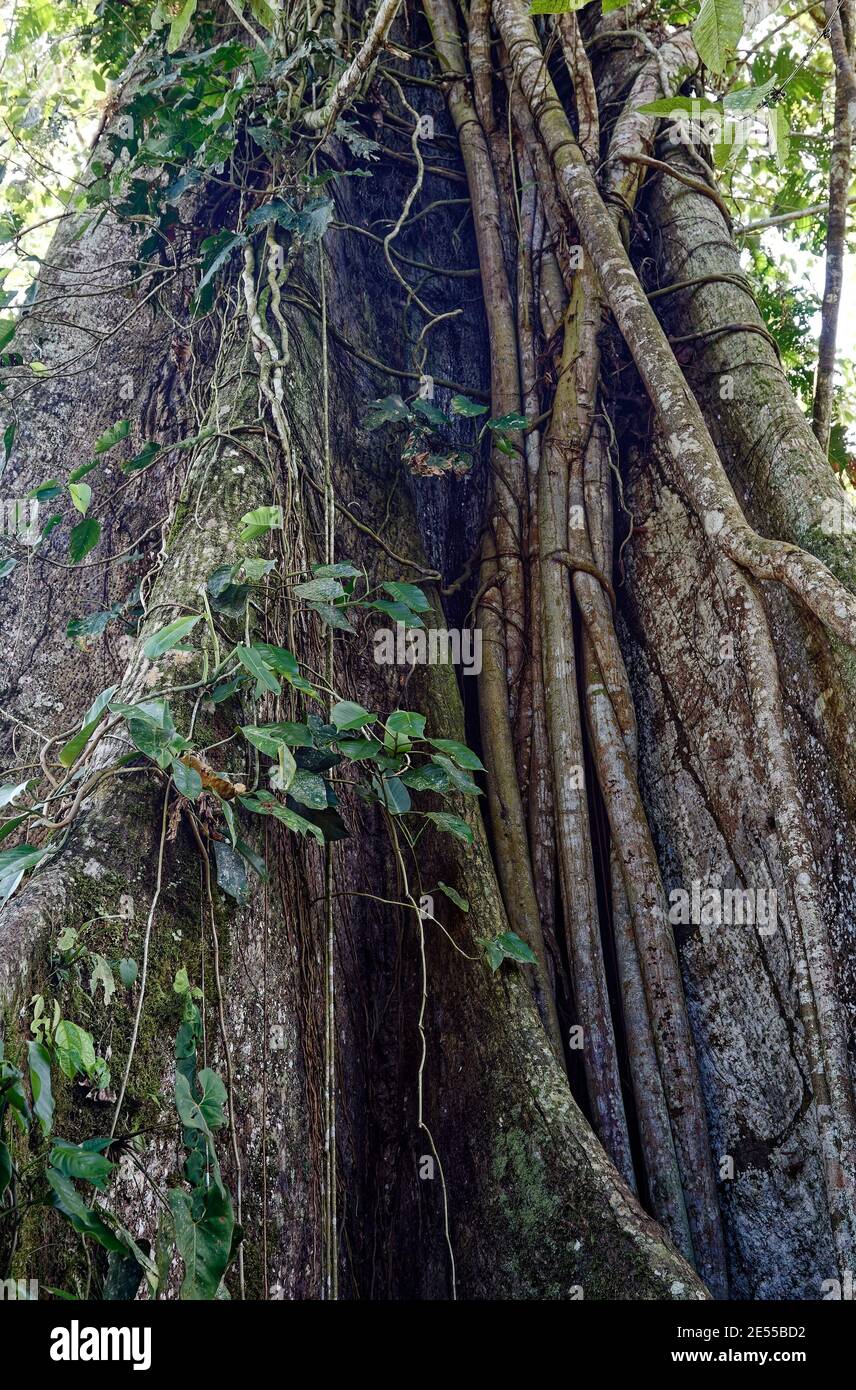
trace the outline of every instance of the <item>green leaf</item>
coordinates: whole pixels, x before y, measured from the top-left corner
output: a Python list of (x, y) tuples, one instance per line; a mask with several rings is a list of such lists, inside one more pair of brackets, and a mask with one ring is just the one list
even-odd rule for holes
[(92, 491), (90, 486), (84, 483), (69, 483), (69, 492), (72, 502), (76, 509), (84, 515), (88, 509), (91, 501)]
[(470, 418), (474, 418), (488, 413), (488, 406), (476, 402), (462, 394), (454, 394), (451, 400), (451, 408), (455, 414)]
[(12, 1174), (12, 1161), (10, 1151), (6, 1143), (0, 1140), (0, 1197), (10, 1185)]
[(383, 779), (382, 786), (382, 797), (383, 803), (391, 814), (398, 815), (404, 814), (411, 809), (411, 799), (407, 788), (399, 778), (394, 776)]
[(101, 454), (110, 450), (114, 445), (127, 437), (130, 430), (130, 420), (124, 419), (117, 422), (103, 433), (96, 442), (93, 450), (95, 454)]
[(236, 577), (241, 577), (252, 583), (258, 583), (276, 568), (276, 561), (272, 559), (252, 558), (246, 558), (233, 567)]
[(775, 87), (777, 78), (774, 76), (760, 86), (751, 86), (733, 90), (725, 95), (723, 99), (723, 105), (726, 112), (750, 112), (757, 109)]
[(166, 45), (167, 52), (171, 54), (177, 51), (188, 29), (196, 9), (197, 0), (187, 0), (177, 16), (172, 19)]
[(692, 26), (693, 39), (700, 58), (713, 73), (720, 74), (724, 73), (730, 59), (734, 54), (743, 30), (743, 0), (702, 0), (700, 11)]
[(208, 307), (209, 299), (208, 288), (218, 272), (229, 259), (236, 248), (246, 243), (246, 237), (242, 234), (221, 230), (203, 241), (201, 247), (203, 262), (203, 273), (196, 291), (196, 304), (204, 309)]
[(126, 1243), (104, 1222), (94, 1209), (91, 1209), (76, 1190), (71, 1179), (51, 1165), (46, 1171), (46, 1178), (54, 1193), (53, 1206), (68, 1218), (72, 1226), (79, 1234), (93, 1238), (109, 1251), (125, 1254), (128, 1248)]
[(180, 1298), (185, 1301), (211, 1300), (216, 1297), (231, 1254), (234, 1220), (231, 1199), (221, 1184), (214, 1183), (200, 1196), (198, 1191), (193, 1196), (174, 1188), (167, 1195), (175, 1226), (176, 1247), (185, 1267), (185, 1274), (180, 1290)]
[(779, 167), (783, 167), (787, 162), (790, 146), (790, 131), (786, 111), (778, 106), (767, 109), (766, 113), (771, 151)]
[(373, 723), (377, 717), (359, 704), (351, 701), (340, 701), (335, 704), (330, 715), (331, 721), (338, 732), (360, 729), (365, 725)]
[(206, 587), (211, 599), (211, 607), (216, 611), (237, 619), (243, 618), (251, 588), (251, 584), (239, 584), (234, 582), (232, 577), (234, 566), (224, 565), (217, 568), (208, 578)]
[(372, 431), (387, 423), (399, 423), (410, 419), (410, 410), (401, 397), (397, 395), (390, 395), (384, 398), (372, 402), (362, 422), (365, 429)]
[(465, 795), (477, 796), (482, 793), (474, 780), (465, 772), (460, 770), (450, 758), (440, 754), (434, 754), (431, 760), (443, 769), (455, 789)]
[(57, 480), (51, 479), (31, 489), (28, 496), (34, 498), (40, 503), (52, 500), (61, 495), (62, 491), (62, 486)]
[(264, 859), (255, 852), (242, 838), (238, 837), (235, 846), (262, 882), (267, 882), (269, 877)]
[(217, 883), (221, 890), (242, 906), (247, 902), (249, 895), (249, 883), (243, 858), (239, 852), (225, 841), (215, 840), (214, 846), (217, 874)]
[(269, 33), (275, 28), (276, 19), (275, 13), (266, 0), (249, 0), (249, 4), (252, 14), (257, 20)]
[(257, 684), (257, 694), (262, 690), (267, 690), (275, 694), (281, 693), (281, 683), (270, 671), (262, 658), (258, 649), (241, 645), (235, 650), (240, 662), (251, 675), (255, 677)]
[(46, 853), (46, 849), (40, 849), (28, 844), (23, 844), (8, 850), (0, 852), (0, 907), (10, 898), (18, 886), (24, 874), (38, 864)]
[(107, 1273), (103, 1290), (103, 1300), (108, 1301), (118, 1301), (129, 1302), (134, 1301), (145, 1271), (133, 1254), (122, 1255), (117, 1252), (109, 1252), (107, 1260)]
[(286, 740), (278, 738), (267, 730), (256, 726), (241, 726), (241, 730), (247, 740), (256, 748), (267, 756), (277, 759), (280, 745)]
[(666, 117), (679, 114), (700, 115), (705, 112), (712, 110), (722, 112), (723, 106), (721, 102), (702, 97), (673, 96), (658, 99), (635, 108), (638, 112)]
[(28, 818), (26, 814), (13, 817), (0, 825), (0, 841), (6, 838), (17, 830)]
[(46, 1138), (50, 1134), (53, 1122), (54, 1108), (51, 1081), (51, 1061), (50, 1054), (43, 1043), (32, 1040), (28, 1046), (28, 1066), (34, 1113), (39, 1122), (43, 1134)]
[[(50, 1156), (51, 1166), (66, 1177), (84, 1180), (101, 1190), (105, 1188), (115, 1165), (105, 1154), (89, 1143), (77, 1144), (58, 1138), (54, 1142)], [(110, 1140), (95, 1141), (99, 1147), (106, 1147)]]
[(338, 630), (354, 633), (355, 630), (343, 608), (323, 603), (311, 602), (307, 606), (320, 617), (325, 624)]
[(70, 485), (76, 483), (90, 472), (99, 466), (100, 461), (96, 459), (79, 466), (70, 473), (67, 480)]
[(293, 831), (302, 835), (311, 835), (322, 846), (325, 838), (320, 828), (279, 802), (270, 794), (260, 791), (253, 797), (240, 797), (241, 802), (247, 809), (259, 814), (270, 814)]
[(273, 757), (278, 757), (278, 744), (283, 743), (290, 747), (313, 747), (313, 742), (310, 730), (305, 724), (285, 722), (251, 726), (242, 726), (242, 731), (247, 739), (262, 751)]
[(334, 578), (315, 578), (309, 581), (296, 585), (292, 591), (295, 596), (301, 599), (328, 603), (345, 596), (345, 591), (339, 580)]
[(453, 888), (441, 881), (437, 885), (437, 889), (450, 899), (462, 912), (467, 913), (469, 910), (469, 903), (467, 899), (463, 897)]
[(198, 770), (174, 756), (169, 760), (175, 785), (180, 794), (191, 800), (196, 800), (202, 791), (202, 780)]
[(199, 1130), (211, 1139), (213, 1130), (222, 1127), (225, 1123), (226, 1089), (220, 1077), (212, 1069), (203, 1069), (198, 1075), (199, 1099), (194, 1098), (187, 1077), (181, 1073), (176, 1073), (175, 1088), (175, 1102), (182, 1125), (186, 1128)]
[(121, 714), (126, 718), (129, 734), (136, 747), (163, 768), (168, 767), (174, 752), (170, 750), (177, 736), (169, 706), (165, 700), (140, 701), (137, 705), (127, 705), (117, 702), (109, 707), (113, 712)]
[(348, 562), (342, 561), (327, 565), (314, 565), (312, 569), (314, 578), (360, 578), (363, 572)]
[(61, 1019), (55, 1031), (54, 1040), (57, 1060), (63, 1073), (70, 1081), (80, 1074), (87, 1075), (95, 1069), (96, 1057), (92, 1036), (78, 1025), (66, 1019)]
[(328, 198), (318, 198), (307, 203), (298, 212), (296, 229), (303, 240), (310, 244), (317, 242), (322, 238), (328, 227), (334, 212), (334, 203)]
[(161, 451), (162, 445), (149, 440), (143, 447), (141, 451), (129, 460), (121, 464), (123, 472), (132, 473), (140, 471), (147, 467)]
[(530, 947), (512, 930), (492, 938), (479, 938), (479, 943), (484, 947), (491, 969), (495, 972), (506, 958), (521, 963), (531, 964), (536, 962), (536, 958)]
[(111, 621), (120, 616), (120, 609), (114, 608), (106, 611), (89, 614), (80, 619), (69, 621), (66, 628), (66, 636), (72, 639), (101, 636)]
[(4, 351), (9, 342), (12, 340), (17, 329), (17, 321), (13, 319), (0, 320), (0, 352)]
[(398, 710), (391, 714), (386, 722), (386, 731), (384, 737), (384, 746), (387, 751), (393, 754), (408, 752), (414, 740), (420, 740), (424, 735), (426, 716), (414, 712)]
[(277, 505), (260, 507), (245, 514), (241, 519), (241, 530), (238, 537), (241, 542), (248, 542), (261, 536), (273, 529), (283, 529), (283, 514), (282, 507)]
[(73, 564), (79, 563), (98, 543), (101, 535), (101, 525), (99, 521), (93, 518), (87, 518), (75, 526), (70, 533), (69, 542), (69, 552)]
[(420, 767), (414, 767), (401, 774), (401, 780), (411, 789), (417, 791), (428, 791), (440, 794), (448, 790), (449, 784), (449, 779), (446, 773), (442, 768), (432, 764), (428, 764)]
[(297, 770), (297, 764), (294, 756), (287, 745), (281, 742), (276, 745), (276, 767), (270, 770), (270, 785), (280, 792), (288, 792)]
[(474, 838), (472, 828), (461, 818), (446, 812), (426, 812), (427, 818), (441, 830), (452, 834), (467, 844), (472, 846)]
[(429, 400), (418, 396), (410, 405), (410, 410), (424, 417), (431, 425), (440, 426), (451, 424), (450, 417), (437, 407)]
[(527, 417), (519, 412), (510, 412), (500, 417), (493, 417), (487, 421), (486, 427), (493, 431), (517, 431), (525, 429), (528, 424)]
[(421, 618), (404, 603), (400, 601), (388, 599), (378, 599), (366, 606), (386, 614), (395, 621), (403, 623), (407, 627), (425, 628)]
[(448, 739), (428, 739), (429, 744), (447, 755), (460, 767), (472, 771), (484, 771), (484, 766), (476, 754), (465, 745), (457, 741)]
[(115, 693), (118, 687), (114, 685), (101, 692), (85, 715), (83, 723), (78, 733), (64, 745), (59, 754), (59, 760), (62, 766), (67, 768), (71, 767), (85, 747), (89, 739), (100, 721), (101, 716)]
[(0, 809), (13, 803), (16, 798), (30, 785), (26, 781), (19, 784), (6, 784), (0, 787)]
[(199, 615), (177, 619), (163, 627), (147, 638), (143, 645), (143, 653), (150, 660), (154, 661), (167, 652), (189, 635), (200, 619)]
[(394, 601), (403, 603), (410, 609), (416, 612), (422, 612), (431, 611), (431, 604), (421, 589), (417, 586), (409, 583), (397, 582), (389, 582), (382, 585), (385, 592), (389, 594)]
[(118, 963), (118, 969), (121, 982), (125, 988), (131, 988), (134, 984), (137, 978), (138, 972), (138, 965), (135, 959), (124, 957)]
[(282, 676), (292, 684), (299, 680), (299, 666), (296, 658), (289, 650), (266, 643), (255, 642), (252, 647), (262, 658), (267, 666), (278, 675)]
[(315, 810), (324, 810), (327, 806), (327, 791), (326, 784), (321, 776), (316, 773), (301, 769), (297, 769), (287, 786), (288, 795), (300, 804)]
[(380, 750), (380, 745), (376, 740), (362, 738), (338, 741), (338, 747), (341, 753), (351, 761), (358, 761), (374, 757)]
[(111, 966), (104, 956), (97, 953), (91, 953), (90, 957), (93, 967), (90, 983), (90, 993), (94, 996), (99, 984), (103, 987), (105, 1006), (109, 1006), (116, 987)]

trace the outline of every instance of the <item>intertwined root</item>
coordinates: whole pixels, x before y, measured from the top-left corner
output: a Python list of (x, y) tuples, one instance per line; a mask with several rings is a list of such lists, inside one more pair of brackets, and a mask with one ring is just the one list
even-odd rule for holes
[[(491, 345), (493, 412), (540, 416), (535, 343), (563, 335), (548, 426), (515, 436), (516, 459), (494, 452), (491, 527), (485, 543), (479, 613), (486, 640), (480, 698), (493, 830), (508, 917), (538, 956), (536, 998), (546, 1027), (557, 1046), (552, 986), (559, 970), (545, 837), (558, 858), (564, 932), (577, 1012), (585, 1035), (584, 1066), (595, 1131), (628, 1183), (635, 1183), (607, 985), (595, 871), (610, 872), (611, 918), (633, 1092), (653, 1209), (717, 1296), (726, 1294), (725, 1256), (702, 1094), (660, 871), (636, 776), (636, 734), (631, 693), (613, 624), (611, 479), (606, 407), (600, 399), (598, 331), (610, 311), (650, 396), (659, 430), (689, 504), (725, 557), (740, 569), (757, 631), (770, 635), (753, 580), (776, 580), (838, 637), (856, 646), (856, 599), (817, 558), (795, 546), (761, 537), (744, 517), (699, 408), (623, 244), (655, 122), (634, 110), (646, 98), (673, 91), (694, 59), (690, 36), (678, 36), (646, 60), (616, 124), (600, 184), (595, 176), (601, 153), (597, 95), (575, 17), (552, 21), (544, 46), (522, 0), (477, 0), (470, 12), (467, 62), (451, 0), (424, 0), (458, 133), (470, 185)], [(804, 1012), (817, 1102), (835, 1134), (824, 1139), (828, 1198), (833, 1217), (852, 1196), (852, 1174), (842, 1175), (841, 1155), (856, 1133), (843, 1038), (826, 1005), (832, 985), (828, 943), (816, 904), (798, 906)], [(594, 767), (612, 838), (607, 862), (596, 863), (583, 768), (588, 757)], [(796, 796), (796, 780), (781, 736), (781, 709), (765, 727), (770, 756), (781, 764), (783, 797)], [(552, 81), (550, 64), (562, 60), (572, 80), (577, 133)], [(778, 686), (773, 653), (762, 683), (775, 704)], [(805, 850), (803, 831), (793, 824), (793, 851)], [(850, 1247), (849, 1222), (837, 1222), (845, 1246)], [(506, 114), (498, 119), (494, 101), (504, 93)], [(491, 49), (491, 17), (500, 41)], [(576, 633), (572, 593), (582, 622)], [(527, 621), (532, 641), (520, 642)]]

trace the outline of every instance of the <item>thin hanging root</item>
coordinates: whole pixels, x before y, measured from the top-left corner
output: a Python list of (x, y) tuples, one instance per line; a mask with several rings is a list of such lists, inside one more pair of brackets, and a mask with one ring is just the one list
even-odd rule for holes
[(560, 195), (576, 221), (585, 250), (597, 271), (607, 301), (635, 363), (662, 426), (692, 509), (726, 555), (757, 578), (780, 582), (838, 638), (856, 648), (856, 596), (843, 588), (822, 562), (799, 547), (763, 538), (747, 523), (716, 450), (699, 407), (635, 273), (615, 225), (591, 175), (546, 68), (535, 28), (521, 0), (494, 0), (494, 14), (516, 76), (552, 162)]
[[(562, 1057), (562, 1044), (533, 875), (510, 720), (509, 672), (522, 670), (526, 606), (521, 549), (521, 514), (524, 501), (518, 461), (523, 449), (518, 435), (515, 440), (520, 450), (513, 462), (495, 448), (492, 455), (492, 533), (485, 537), (480, 583), (501, 586), (503, 613), (487, 602), (480, 605), (477, 616), (483, 635), (483, 666), (479, 686), (482, 735), (489, 769), (488, 796), (496, 850), (496, 862), (511, 927), (531, 946), (536, 956), (535, 994), (542, 1019), (558, 1059)], [(448, 0), (427, 0), (426, 11), (443, 71), (457, 78), (448, 85), (449, 106), (458, 134), (470, 188), (491, 347), (491, 404), (495, 416), (521, 409), (516, 328), (500, 233), (499, 200), (487, 143), (466, 83), (467, 71), (454, 12)]]
[(405, 904), (414, 914), (417, 927), (419, 946), (421, 987), (417, 1026), (420, 1044), (420, 1056), (417, 1084), (417, 1126), (426, 1136), (439, 1172), (443, 1209), (444, 1234), (450, 1262), (451, 1300), (457, 1301), (457, 1280), (454, 1250), (451, 1238), (448, 1192), (444, 1168), (432, 1132), (425, 1119), (424, 1104), (424, 1081), (427, 1056), (427, 1036), (425, 1026), (425, 1017), (428, 995), (428, 980), (425, 947), (425, 931), (423, 914), (411, 891), (408, 875), (394, 818), (385, 812), (387, 824)]

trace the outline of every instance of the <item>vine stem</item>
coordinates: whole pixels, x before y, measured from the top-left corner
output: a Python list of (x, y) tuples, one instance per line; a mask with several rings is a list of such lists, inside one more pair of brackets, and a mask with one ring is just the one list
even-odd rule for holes
[(140, 989), (125, 1069), (114, 1113), (110, 1131), (110, 1138), (114, 1138), (125, 1095), (138, 1039), (140, 1023), (146, 990), (151, 935), (156, 910), (162, 887), (163, 863), (167, 826), (167, 816), (172, 783), (168, 783), (164, 796), (157, 864), (156, 883), (149, 910), (143, 944), (143, 953), (140, 984)]
[[(189, 821), (204, 865), (206, 894), (212, 935), (214, 976), (218, 1002), (218, 1011), (226, 1074), (230, 1136), (235, 1168), (236, 1196), (236, 1219), (238, 1227), (242, 1227), (242, 1168), (237, 1137), (234, 1103), (234, 1074), (226, 1024), (224, 998), (220, 968), (219, 941), (216, 925), (213, 895), (211, 885), (211, 871), (210, 858), (201, 836), (194, 815), (189, 815)], [(243, 1253), (243, 1239), (238, 1246), (238, 1269), (240, 1296), (242, 1300), (246, 1298)]]
[(421, 978), (420, 1005), (417, 1020), (417, 1027), (420, 1043), (420, 1057), (417, 1075), (417, 1126), (427, 1137), (440, 1175), (443, 1209), (444, 1232), (450, 1263), (452, 1301), (457, 1301), (456, 1266), (450, 1231), (448, 1193), (443, 1165), (432, 1133), (424, 1118), (424, 1077), (427, 1054), (427, 1037), (425, 1027), (425, 1017), (428, 995), (427, 964), (425, 949), (424, 922), (421, 910), (411, 892), (407, 873), (394, 820), (387, 809), (386, 816), (391, 840), (401, 878), (403, 895), (415, 916), (418, 930)]
[(372, 65), (387, 37), (400, 7), (401, 0), (382, 0), (365, 41), (349, 66), (338, 80), (328, 101), (321, 107), (308, 113), (303, 119), (304, 126), (311, 130), (329, 130), (344, 109), (354, 97), (364, 76)]

